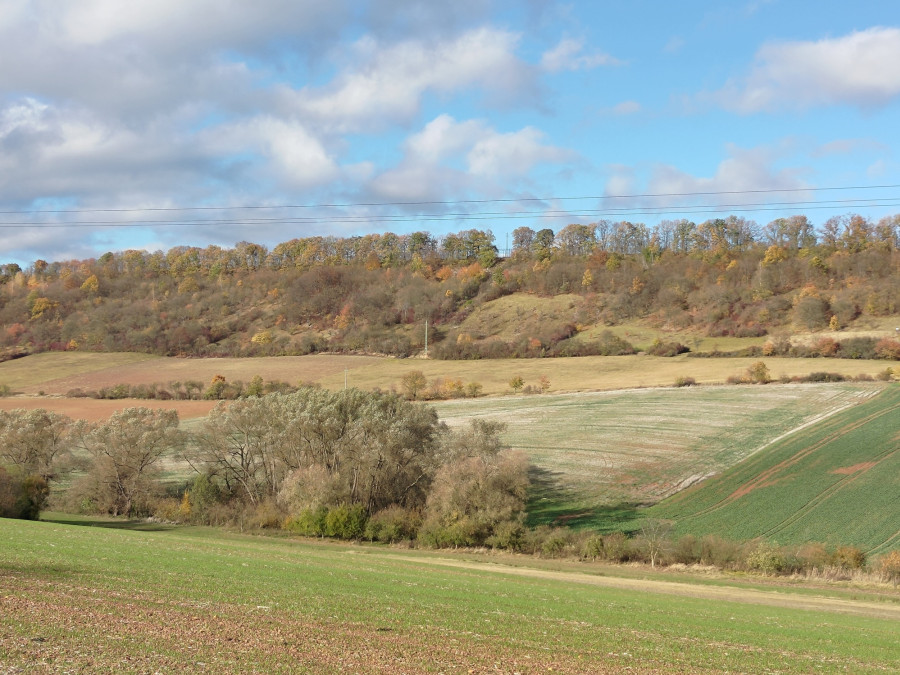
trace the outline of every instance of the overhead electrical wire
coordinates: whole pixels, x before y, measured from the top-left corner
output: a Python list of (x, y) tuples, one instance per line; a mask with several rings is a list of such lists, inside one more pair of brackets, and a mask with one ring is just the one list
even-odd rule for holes
[(218, 206), (12, 210), (0, 210), (0, 215), (19, 216), (17, 220), (0, 221), (0, 228), (34, 228), (109, 227), (122, 228), (178, 226), (182, 227), (270, 225), (277, 224), (312, 225), (378, 223), (397, 223), (568, 218), (575, 219), (632, 216), (738, 213), (778, 211), (900, 207), (900, 194), (877, 198), (834, 199), (679, 204), (673, 202), (656, 205), (624, 206), (609, 206), (592, 209), (535, 209), (512, 211), (463, 210), (446, 212), (381, 214), (377, 213), (323, 214), (307, 216), (290, 215), (266, 217), (191, 218), (151, 219), (124, 218), (120, 220), (50, 219), (28, 220), (24, 216), (108, 214), (136, 214), (206, 212), (216, 211), (230, 213), (246, 210), (337, 209), (424, 206), (452, 206), (528, 203), (549, 203), (569, 201), (676, 198), (684, 197), (744, 195), (861, 190), (896, 190), (900, 185), (870, 185), (803, 188), (667, 193), (653, 193), (606, 196), (562, 196), (445, 201), (336, 203), (332, 204)]

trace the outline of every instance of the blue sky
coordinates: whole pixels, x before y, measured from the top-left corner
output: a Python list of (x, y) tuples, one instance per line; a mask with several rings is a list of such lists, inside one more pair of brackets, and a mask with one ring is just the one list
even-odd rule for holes
[(900, 212), (900, 188), (825, 190), (829, 188), (900, 185), (900, 6), (895, 2), (790, 2), (786, 0), (582, 2), (459, 0), (445, 3), (398, 0), (234, 0), (79, 0), (0, 0), (0, 263), (92, 257), (109, 250), (234, 243), (243, 239), (271, 246), (294, 237), (427, 230), (437, 234), (474, 227), (493, 230), (502, 249), (507, 233), (520, 225), (558, 229), (569, 223), (625, 219), (653, 224), (663, 217), (701, 220), (731, 211), (762, 223), (799, 211), (819, 225), (830, 216), (856, 211), (874, 219)]

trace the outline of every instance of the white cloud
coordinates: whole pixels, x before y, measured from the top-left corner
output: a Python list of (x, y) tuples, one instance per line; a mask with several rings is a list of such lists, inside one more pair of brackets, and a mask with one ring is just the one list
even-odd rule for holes
[(883, 177), (888, 173), (890, 166), (885, 160), (878, 160), (867, 167), (866, 174), (869, 178), (878, 179)]
[(403, 123), (411, 121), (419, 111), (423, 96), (429, 93), (448, 95), (470, 88), (479, 88), (489, 100), (526, 100), (535, 90), (534, 76), (529, 67), (514, 55), (519, 38), (515, 33), (489, 28), (478, 28), (448, 40), (430, 41), (410, 40), (385, 46), (370, 37), (358, 41), (354, 48), (352, 62), (332, 83), (322, 88), (306, 88), (296, 93), (295, 103), (302, 112), (315, 118), (322, 126), (341, 132), (373, 131), (386, 122)]
[(196, 177), (197, 162), (204, 160), (197, 149), (184, 144), (176, 131), (169, 127), (147, 127), (139, 134), (120, 124), (101, 119), (82, 109), (61, 108), (27, 98), (8, 106), (0, 112), (0, 199), (25, 203), (43, 197), (84, 198), (99, 193), (105, 194), (111, 200), (136, 193), (147, 194), (160, 190), (170, 194), (190, 173)]
[(425, 162), (437, 163), (447, 158), (460, 155), (484, 138), (490, 136), (492, 132), (484, 122), (479, 120), (470, 120), (459, 122), (449, 115), (442, 114), (427, 124), (421, 132), (414, 134), (407, 139), (405, 146), (409, 155)]
[(547, 163), (563, 163), (576, 160), (576, 155), (573, 151), (544, 144), (544, 133), (533, 127), (527, 127), (519, 131), (504, 134), (493, 133), (478, 141), (467, 155), (469, 171), (474, 175), (493, 179), (504, 177), (519, 177), (527, 175), (536, 165)]
[[(719, 164), (714, 175), (709, 177), (697, 177), (686, 173), (670, 165), (658, 165), (654, 170), (649, 185), (649, 191), (658, 194), (681, 194), (702, 192), (717, 193), (757, 190), (798, 189), (809, 187), (798, 175), (803, 172), (793, 169), (774, 170), (773, 165), (779, 152), (767, 147), (746, 149), (731, 145), (727, 149), (729, 156)], [(719, 195), (711, 198), (720, 201), (734, 201), (734, 195)]]
[(809, 42), (783, 42), (766, 44), (757, 53), (755, 62), (745, 77), (729, 83), (711, 97), (725, 108), (744, 113), (785, 109), (801, 109), (821, 105), (847, 104), (863, 107), (882, 106), (900, 94), (900, 28), (875, 27), (841, 37)]
[[(612, 165), (608, 167), (610, 174), (604, 190), (604, 195), (608, 197), (626, 196), (635, 194), (638, 190), (636, 186), (635, 168), (624, 165)], [(611, 203), (615, 206), (622, 205), (619, 199)]]
[(637, 197), (625, 200), (617, 199), (609, 202), (610, 206), (622, 207), (694, 204), (733, 204), (737, 201), (754, 201), (747, 194), (737, 195), (732, 193), (766, 190), (802, 190), (811, 186), (801, 177), (808, 172), (806, 168), (793, 168), (777, 169), (774, 165), (784, 156), (791, 144), (774, 147), (765, 146), (748, 149), (730, 145), (726, 148), (728, 156), (720, 162), (711, 176), (699, 176), (688, 173), (672, 165), (658, 164), (652, 167), (646, 187), (642, 188), (637, 185), (635, 168), (627, 166), (612, 166), (605, 193), (609, 196), (645, 194), (662, 195), (666, 197)]
[(813, 149), (812, 154), (813, 158), (818, 158), (839, 155), (848, 155), (859, 152), (889, 152), (889, 147), (883, 143), (872, 139), (860, 138), (852, 139), (837, 139), (823, 144)]
[(629, 115), (641, 112), (642, 108), (641, 104), (632, 100), (627, 100), (619, 103), (611, 108), (611, 113), (618, 115)]
[(322, 185), (338, 178), (340, 172), (337, 163), (320, 141), (300, 123), (283, 120), (267, 115), (260, 116), (212, 130), (207, 143), (228, 154), (259, 156), (265, 159), (265, 165), (261, 172), (272, 178), (279, 184), (289, 189), (306, 188)]
[(491, 192), (506, 181), (528, 180), (529, 174), (541, 166), (565, 164), (578, 160), (576, 152), (546, 144), (543, 132), (530, 126), (514, 132), (500, 133), (482, 120), (458, 121), (448, 115), (441, 115), (433, 120), (421, 131), (409, 137), (404, 145), (405, 155), (399, 165), (382, 173), (373, 180), (370, 188), (379, 197), (398, 201), (439, 200), (448, 195), (470, 192), (480, 193)]
[(585, 53), (583, 40), (570, 38), (563, 38), (553, 49), (549, 50), (542, 55), (541, 64), (542, 69), (551, 73), (566, 70), (587, 70), (606, 65), (620, 65), (622, 62), (608, 54), (600, 52)]

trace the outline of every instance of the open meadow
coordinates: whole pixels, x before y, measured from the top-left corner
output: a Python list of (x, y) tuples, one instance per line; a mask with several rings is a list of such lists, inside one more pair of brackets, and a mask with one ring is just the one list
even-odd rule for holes
[(810, 541), (857, 546), (869, 553), (886, 552), (900, 543), (900, 386), (893, 384), (875, 398), (841, 412), (815, 425), (799, 430), (712, 479), (675, 495), (652, 510), (654, 516), (676, 520), (678, 532), (702, 535), (712, 533), (737, 540), (761, 537), (782, 543)]
[(720, 578), (686, 578), (637, 568), (620, 568), (528, 558), (428, 552), (233, 534), (206, 528), (141, 525), (65, 516), (47, 513), (52, 522), (0, 521), (0, 661), (8, 672), (142, 672), (573, 673), (836, 672), (875, 673), (892, 671), (900, 660), (900, 595), (887, 589), (794, 588)]

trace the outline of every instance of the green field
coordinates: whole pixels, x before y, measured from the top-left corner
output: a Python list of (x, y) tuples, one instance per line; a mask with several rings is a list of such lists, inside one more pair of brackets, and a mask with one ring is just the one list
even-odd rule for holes
[(507, 423), (506, 440), (512, 447), (526, 451), (532, 461), (534, 488), (529, 510), (531, 524), (564, 524), (608, 530), (635, 528), (642, 512), (637, 506), (655, 503), (687, 486), (729, 468), (787, 432), (862, 402), (883, 389), (885, 385), (864, 383), (702, 387), (685, 389), (657, 389), (451, 401), (436, 404), (440, 417), (452, 424), (462, 424), (473, 416)]
[(720, 475), (670, 498), (651, 510), (653, 515), (676, 520), (679, 533), (705, 534), (712, 533), (735, 539), (765, 538), (781, 543), (810, 541), (855, 545), (870, 553), (885, 552), (900, 543), (900, 386), (892, 385), (877, 397), (788, 436)]
[(900, 597), (890, 591), (868, 592), (859, 600), (840, 590), (794, 592), (793, 588), (759, 589), (725, 580), (696, 585), (658, 575), (648, 578), (617, 578), (613, 568), (518, 559), (476, 557), (237, 535), (200, 528), (163, 528), (150, 531), (88, 527), (72, 517), (71, 523), (0, 520), (0, 660), (5, 672), (176, 672), (447, 673), (780, 672), (888, 672), (900, 661)]

